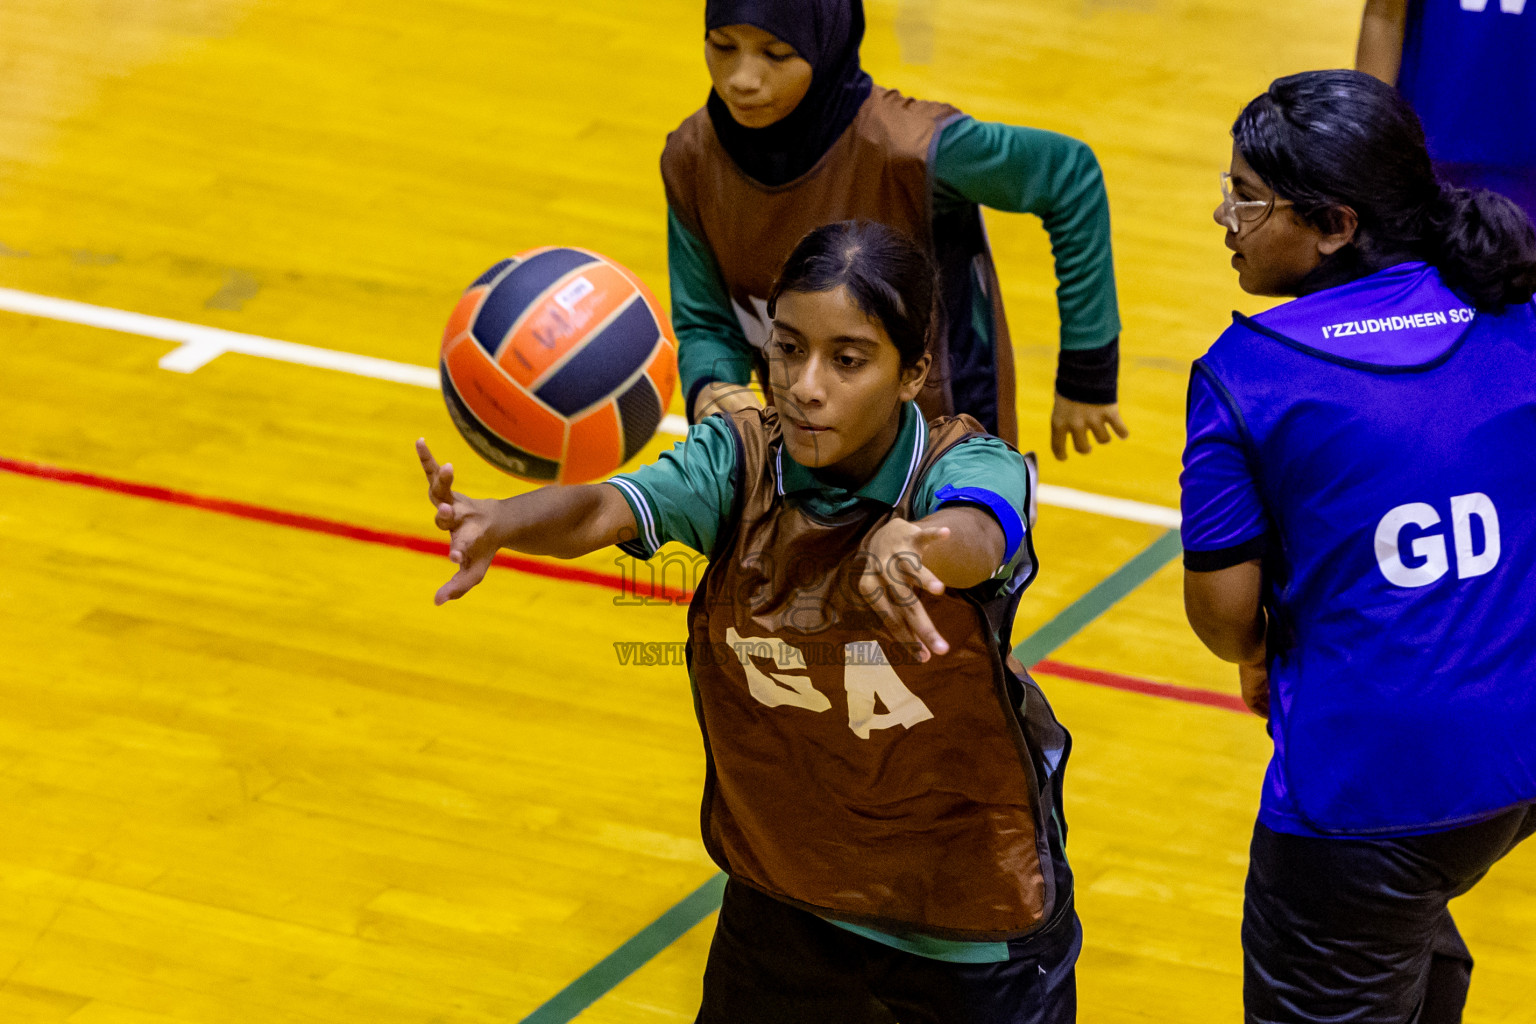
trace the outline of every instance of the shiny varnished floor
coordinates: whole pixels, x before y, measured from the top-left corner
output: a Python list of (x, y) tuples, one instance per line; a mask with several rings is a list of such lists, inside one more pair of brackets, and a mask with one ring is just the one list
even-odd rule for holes
[[(137, 335), (0, 312), (0, 458), (93, 475), (94, 487), (0, 471), (0, 1021), (100, 1024), (520, 1021), (714, 874), (696, 838), (702, 755), (681, 668), (619, 666), (614, 642), (682, 638), (681, 608), (627, 604), (593, 585), (502, 569), (467, 602), (435, 610), (429, 597), (449, 566), (421, 552), (161, 499), (173, 491), (420, 538), (432, 533), (410, 442), (425, 434), (476, 493), (517, 489), (467, 452), (432, 390), (231, 353), (185, 375), (156, 365), (173, 345)], [(613, 255), (665, 292), (664, 208), (656, 163), (665, 132), (702, 101), (701, 3), (589, 3), (8, 0), (0, 4), (0, 287), (426, 366), (457, 291), (495, 258), (539, 243), (577, 244)], [(1237, 308), (1255, 308), (1234, 286), (1210, 213), (1235, 111), (1276, 74), (1349, 61), (1359, 5), (1317, 0), (1259, 8), (1232, 0), (885, 0), (870, 3), (865, 59), (878, 81), (988, 117), (1070, 132), (1096, 147), (1111, 191), (1124, 332), (1123, 406), (1133, 440), (1046, 471), (1050, 483), (1175, 506), (1186, 369)], [(1258, 721), (1226, 710), (1042, 676), (1076, 741), (1067, 799), (1087, 943), (1078, 976), (1085, 1022), (1238, 1020), (1240, 880), (1268, 742)], [(1187, 632), (1173, 564), (1130, 593), (1051, 656), (1059, 662), (1192, 689), (1231, 691), (1234, 680)], [(1469, 1022), (1536, 1021), (1536, 851), (1519, 850), (1456, 908), (1477, 962)], [(1024, 441), (1043, 450), (1056, 329), (1048, 244), (1032, 218), (989, 218), (1016, 334)], [(1164, 533), (1147, 524), (1045, 507), (1037, 540), (1044, 570), (1020, 610), (1016, 639), (1043, 626)], [(705, 920), (592, 1005), (581, 1021), (691, 1021), (712, 920)], [(616, 572), (609, 552), (580, 567)]]

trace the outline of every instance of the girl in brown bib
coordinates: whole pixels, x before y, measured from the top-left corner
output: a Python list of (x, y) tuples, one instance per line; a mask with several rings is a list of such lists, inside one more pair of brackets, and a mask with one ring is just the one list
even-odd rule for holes
[(1051, 425), (1053, 452), (1065, 459), (1069, 440), (1082, 453), (1127, 431), (1116, 406), (1119, 326), (1111, 252), (1108, 203), (1099, 164), (1086, 144), (1055, 132), (975, 120), (947, 104), (915, 100), (873, 84), (858, 62), (865, 20), (861, 0), (707, 0), (705, 55), (713, 86), (706, 104), (669, 135), (660, 164), (668, 202), (672, 318), (679, 343), (680, 375), (691, 418), (760, 404), (746, 385), (754, 369), (766, 382), (768, 290), (785, 256), (804, 233), (821, 224), (852, 218), (880, 221), (917, 240), (939, 267), (941, 326), (934, 339), (934, 369), (918, 402), (929, 417), (962, 412), (1009, 442), (1016, 440), (1013, 349), (979, 206), (1040, 216), (1050, 236), (1059, 286), (1060, 350)]
[(710, 560), (689, 611), (689, 670), (708, 760), (702, 822), (706, 847), (730, 880), (706, 971), (700, 1022), (1062, 1023), (1075, 1017), (1074, 966), (1081, 939), (1065, 855), (1060, 789), (1070, 739), (1029, 677), (1008, 655), (1013, 609), (1036, 573), (1028, 513), (1033, 483), (1026, 460), (967, 416), (927, 421), (915, 407), (929, 370), (937, 288), (933, 265), (918, 245), (879, 223), (841, 222), (814, 230), (797, 244), (769, 294), (774, 406), (706, 418), (657, 463), (593, 486), (551, 487), (498, 502), (453, 493), (451, 472), (417, 442), (440, 528), (448, 530), (457, 574), (438, 591), (438, 603), (460, 597), (483, 578), (498, 548), (570, 558), (612, 544), (646, 559), (667, 541), (682, 542)]

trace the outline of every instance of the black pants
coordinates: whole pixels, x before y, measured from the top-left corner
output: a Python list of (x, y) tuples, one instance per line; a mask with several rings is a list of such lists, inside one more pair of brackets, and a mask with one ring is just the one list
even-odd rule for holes
[(1250, 1024), (1321, 1022), (1357, 1024), (1453, 1024), (1460, 1021), (1470, 981), (1472, 959), (1451, 918), (1447, 901), (1468, 891), (1498, 859), (1536, 830), (1536, 805), (1527, 805), (1481, 823), (1431, 835), (1383, 839), (1321, 838), (1283, 834), (1256, 824), (1252, 842), (1242, 930), (1246, 1019)]
[(1011, 959), (998, 963), (965, 964), (940, 961), (901, 951), (852, 933), (732, 880), (728, 883), (705, 971), (703, 1004), (695, 1024), (935, 1024), (1071, 1024), (1076, 1018), (1075, 963), (1082, 944), (1080, 924), (1069, 902), (1043, 931), (1009, 944)]

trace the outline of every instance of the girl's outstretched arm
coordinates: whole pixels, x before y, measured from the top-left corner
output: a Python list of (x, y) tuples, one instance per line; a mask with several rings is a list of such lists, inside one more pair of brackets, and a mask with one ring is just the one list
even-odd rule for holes
[(1408, 0), (1367, 0), (1362, 18), (1362, 25), (1357, 50), (1356, 69), (1373, 75), (1389, 85), (1396, 85), (1400, 70), (1407, 18)]
[(951, 586), (961, 590), (985, 582), (998, 568), (1005, 550), (1004, 532), (988, 514), (972, 507), (944, 507), (916, 522), (894, 518), (869, 537), (868, 551), (873, 561), (873, 586), (864, 587), (863, 595), (898, 640), (917, 643), (920, 662), (948, 652), (948, 643), (938, 632), (916, 594), (919, 589), (938, 596)]
[(923, 555), (923, 563), (946, 588), (965, 589), (976, 586), (990, 579), (1004, 561), (1005, 539), (1003, 531), (992, 516), (978, 508), (951, 505), (940, 508), (918, 522), (921, 527), (943, 530), (944, 534), (926, 546)]
[(551, 486), (503, 500), (471, 498), (452, 490), (453, 470), (451, 463), (439, 466), (422, 438), (417, 440), (416, 450), (429, 485), (429, 499), (436, 510), (435, 525), (450, 532), (450, 559), (459, 567), (455, 575), (436, 592), (435, 601), (439, 605), (462, 596), (482, 580), (499, 548), (508, 548), (530, 554), (572, 558), (636, 536), (634, 515), (618, 489), (606, 485)]

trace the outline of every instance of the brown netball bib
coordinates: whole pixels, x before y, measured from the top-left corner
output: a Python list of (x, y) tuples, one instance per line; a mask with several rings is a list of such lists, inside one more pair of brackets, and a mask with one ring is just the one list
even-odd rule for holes
[[(983, 290), (991, 302), (999, 435), (1010, 440), (1014, 435), (1014, 386), (1011, 342), (979, 213), (974, 208), (956, 238), (934, 239), (932, 157), (941, 128), (964, 114), (947, 104), (911, 99), (891, 89), (874, 88), (851, 124), (810, 172), (781, 186), (768, 187), (747, 176), (723, 149), (705, 110), (696, 112), (668, 137), (661, 164), (668, 203), (678, 218), (712, 252), (748, 341), (760, 350), (767, 338), (766, 301), (775, 276), (798, 240), (817, 226), (850, 219), (873, 220), (898, 229), (925, 248), (938, 264), (943, 294), (969, 294), (966, 278)], [(955, 411), (945, 373), (934, 373), (918, 402), (930, 418)], [(948, 329), (938, 331), (931, 353), (936, 367), (950, 367)], [(957, 331), (964, 326), (952, 318), (972, 316), (969, 308), (946, 311)]]
[(920, 426), (917, 461), (894, 508), (870, 502), (836, 518), (823, 518), (781, 494), (779, 430), (775, 412), (754, 410), (733, 417), (741, 474), (734, 534), (718, 549), (690, 608), (690, 668), (709, 765), (702, 820), (707, 849), (723, 870), (768, 894), (832, 918), (889, 930), (962, 940), (997, 941), (1025, 935), (1048, 918), (1053, 900), (1045, 859), (1037, 774), (987, 610), (966, 593), (918, 596), (951, 650), (922, 665), (887, 633), (862, 597), (874, 584), (865, 545), (873, 532), (893, 517), (909, 518), (921, 480), (943, 453), (979, 430), (968, 416)]

